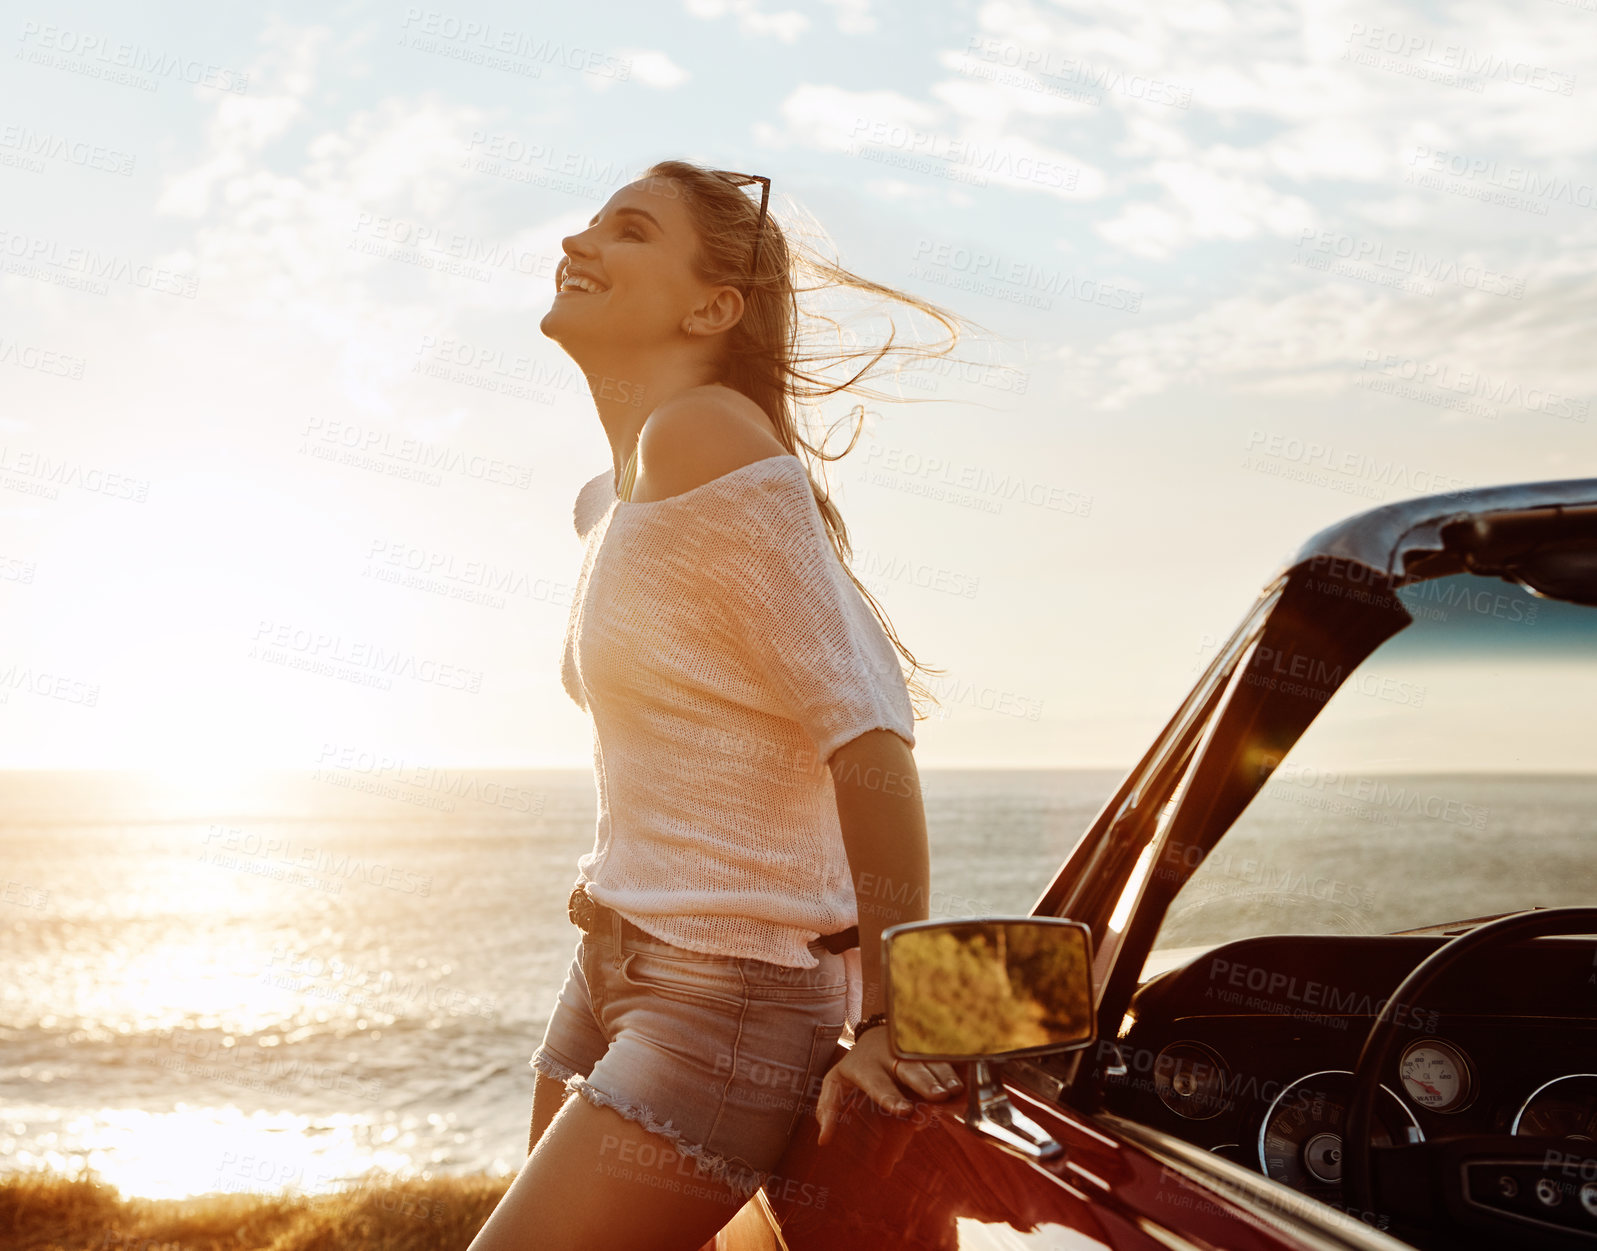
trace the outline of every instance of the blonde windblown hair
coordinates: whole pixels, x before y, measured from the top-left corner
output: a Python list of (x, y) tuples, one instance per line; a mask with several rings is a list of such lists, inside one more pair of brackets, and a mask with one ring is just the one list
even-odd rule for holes
[[(699, 248), (693, 264), (701, 281), (736, 286), (744, 296), (744, 315), (728, 334), (717, 380), (751, 399), (769, 416), (783, 446), (807, 465), (839, 459), (853, 449), (863, 428), (864, 406), (856, 405), (851, 413), (859, 418), (846, 448), (833, 455), (823, 450), (830, 436), (813, 445), (800, 429), (800, 417), (814, 402), (842, 392), (902, 402), (859, 385), (876, 366), (889, 356), (921, 360), (947, 357), (959, 339), (962, 324), (979, 326), (942, 308), (849, 271), (808, 245), (794, 246), (769, 211), (761, 227), (758, 206), (737, 182), (719, 172), (676, 159), (652, 164), (641, 177), (667, 180), (681, 196), (697, 229)], [(935, 319), (948, 334), (947, 346), (898, 345), (894, 322), (885, 344), (852, 351), (852, 335), (835, 319), (799, 300), (802, 296), (845, 289), (899, 303)], [(937, 699), (914, 674), (944, 672), (921, 665), (899, 638), (882, 607), (850, 568), (852, 549), (841, 513), (811, 471), (810, 484), (841, 565), (871, 607), (898, 652), (910, 663), (906, 683), (916, 699), (916, 721), (927, 717), (920, 698)], [(821, 336), (805, 332), (809, 325), (831, 330), (840, 347), (814, 348), (807, 342)], [(824, 375), (868, 357), (866, 363), (841, 382)], [(758, 228), (758, 273), (749, 274)]]

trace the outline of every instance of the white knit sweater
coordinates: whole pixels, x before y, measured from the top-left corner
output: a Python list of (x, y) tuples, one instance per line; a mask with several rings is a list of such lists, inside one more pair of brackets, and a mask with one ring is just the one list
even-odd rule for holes
[[(818, 963), (806, 944), (859, 920), (827, 758), (841, 745), (874, 728), (890, 729), (914, 747), (913, 713), (898, 654), (833, 550), (802, 461), (785, 453), (749, 463), (681, 494), (656, 501), (619, 501), (610, 470), (589, 481), (577, 495), (573, 522), (586, 547), (565, 637), (562, 678), (570, 697), (591, 713), (598, 812), (594, 849), (577, 862), (590, 894), (652, 935), (685, 949), (808, 968)], [(848, 952), (850, 1023), (860, 1012), (859, 951)]]

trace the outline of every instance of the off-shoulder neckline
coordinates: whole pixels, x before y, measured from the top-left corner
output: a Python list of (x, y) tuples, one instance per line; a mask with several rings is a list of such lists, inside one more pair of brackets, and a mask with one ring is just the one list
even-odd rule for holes
[(762, 467), (778, 468), (771, 462), (789, 462), (808, 476), (798, 458), (791, 453), (783, 452), (752, 461), (682, 492), (656, 500), (636, 501), (621, 500), (616, 494), (613, 470), (602, 475), (607, 485), (612, 507), (618, 514), (643, 509), (654, 509), (684, 500), (706, 491), (729, 483), (752, 470)]

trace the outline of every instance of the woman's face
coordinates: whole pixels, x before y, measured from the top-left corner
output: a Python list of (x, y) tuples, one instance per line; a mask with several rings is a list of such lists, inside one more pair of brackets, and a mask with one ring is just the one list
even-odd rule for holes
[(587, 277), (599, 290), (560, 289), (539, 326), (544, 334), (573, 352), (590, 343), (646, 351), (652, 347), (685, 345), (683, 322), (715, 290), (692, 274), (691, 262), (699, 243), (685, 203), (673, 182), (655, 178), (629, 184), (615, 193), (584, 230), (561, 240), (565, 257), (556, 268), (555, 281), (558, 290), (569, 275)]

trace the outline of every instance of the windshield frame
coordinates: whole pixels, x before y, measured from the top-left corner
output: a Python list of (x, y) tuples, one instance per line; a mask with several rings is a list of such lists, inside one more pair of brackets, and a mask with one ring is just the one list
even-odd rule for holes
[[(1550, 595), (1523, 580), (1498, 518), (1511, 522), (1519, 554), (1535, 554), (1551, 545), (1573, 550), (1586, 562), (1576, 570), (1589, 596), (1597, 544), (1597, 479), (1491, 488), (1382, 506), (1311, 537), (1266, 588), (1157, 738), (1103, 808), (1031, 911), (1085, 922), (1092, 931), (1095, 956), (1093, 975), (1100, 1038), (1115, 1039), (1163, 920), (1175, 896), (1272, 775), (1329, 700), (1365, 658), (1414, 621), (1395, 590), (1463, 570), (1491, 575), (1541, 596), (1582, 602), (1575, 594)], [(1293, 695), (1249, 679), (1285, 652), (1317, 659)], [(1084, 1111), (1096, 1104), (1087, 1066), (1076, 1065), (1063, 1082)]]

